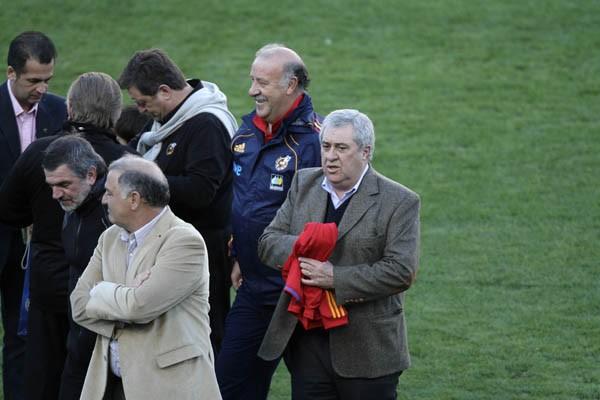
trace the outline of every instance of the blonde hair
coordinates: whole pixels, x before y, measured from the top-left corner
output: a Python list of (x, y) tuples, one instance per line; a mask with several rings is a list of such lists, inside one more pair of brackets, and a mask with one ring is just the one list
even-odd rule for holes
[(113, 128), (120, 115), (122, 106), (122, 96), (120, 88), (116, 81), (107, 74), (100, 72), (89, 72), (81, 75), (72, 83), (67, 94), (67, 104), (69, 109), (70, 119), (75, 122), (90, 124), (98, 128), (109, 129)]

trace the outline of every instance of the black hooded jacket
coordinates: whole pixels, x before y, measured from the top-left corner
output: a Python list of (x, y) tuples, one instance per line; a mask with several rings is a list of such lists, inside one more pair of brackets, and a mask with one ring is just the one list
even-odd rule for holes
[(68, 290), (70, 294), (74, 288), (79, 278), (88, 264), (102, 232), (111, 225), (105, 208), (101, 203), (102, 197), (104, 193), (105, 175), (97, 178), (88, 195), (82, 203), (76, 210), (65, 213), (63, 222), (62, 239), (66, 259), (70, 267), (69, 274), (69, 283)]
[[(42, 164), (45, 149), (62, 134), (39, 139), (33, 142), (20, 156), (0, 188), (0, 222), (17, 227), (26, 227), (33, 224), (31, 243), (30, 303), (41, 309), (67, 313), (68, 302), (69, 263), (66, 258), (61, 238), (61, 231), (64, 213), (57, 201), (53, 199), (50, 187), (46, 184)], [(111, 133), (86, 124), (69, 123), (65, 128), (66, 132), (79, 134), (91, 143), (93, 148), (108, 164), (126, 153), (135, 153), (129, 148), (119, 144)]]

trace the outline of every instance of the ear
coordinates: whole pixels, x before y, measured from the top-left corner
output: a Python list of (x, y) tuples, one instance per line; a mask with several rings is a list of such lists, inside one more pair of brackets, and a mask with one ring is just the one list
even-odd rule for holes
[(87, 183), (91, 185), (92, 185), (96, 182), (97, 178), (97, 170), (95, 166), (91, 166), (87, 173), (86, 178)]
[(16, 80), (17, 78), (17, 73), (15, 69), (11, 66), (8, 66), (7, 69), (7, 78), (10, 80)]
[(363, 157), (363, 159), (368, 160), (370, 160), (369, 159), (371, 152), (371, 147), (372, 146), (368, 145), (364, 147), (362, 151)]
[(140, 196), (139, 192), (136, 191), (132, 191), (129, 196), (129, 201), (130, 209), (133, 211), (137, 210), (140, 206), (142, 202), (141, 196)]
[(156, 95), (161, 97), (165, 99), (170, 99), (172, 94), (172, 90), (169, 86), (165, 84), (161, 84), (158, 88)]
[(289, 80), (288, 85), (286, 92), (289, 95), (293, 94), (296, 90), (298, 86), (298, 81), (297, 77), (294, 76)]

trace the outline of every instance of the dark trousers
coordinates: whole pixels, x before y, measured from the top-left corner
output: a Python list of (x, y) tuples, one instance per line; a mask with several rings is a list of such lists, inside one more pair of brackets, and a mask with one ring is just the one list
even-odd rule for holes
[(79, 400), (80, 398), (87, 371), (96, 340), (97, 334), (77, 325), (73, 320), (69, 311), (69, 323), (70, 327), (67, 342), (67, 354), (65, 363), (61, 378), (59, 400)]
[(245, 399), (250, 400), (261, 400), (267, 398), (272, 377), (280, 360), (266, 361), (259, 358), (257, 353), (272, 316), (275, 306), (256, 304), (249, 294), (240, 289), (237, 295), (226, 321), (225, 336), (216, 363), (216, 374), (223, 400)]
[(397, 396), (396, 390), (401, 372), (381, 377), (371, 379), (359, 378), (343, 378), (333, 370), (329, 346), (329, 334), (322, 329), (317, 329), (306, 331), (299, 325), (291, 339), (286, 350), (285, 357), (286, 364), (290, 372), (292, 380), (292, 400), (369, 400), (373, 399), (384, 400), (395, 400)]
[(23, 377), (26, 339), (17, 335), (24, 276), (24, 272), (20, 265), (24, 252), (23, 240), (19, 232), (16, 232), (10, 240), (9, 252), (6, 256), (6, 262), (0, 273), (0, 294), (2, 321), (4, 332), (2, 354), (3, 360), (2, 369), (4, 400), (24, 400), (24, 381)]
[(208, 251), (210, 280), (209, 281), (209, 303), (210, 307), (209, 316), (211, 332), (210, 336), (211, 342), (215, 356), (219, 353), (224, 335), (226, 317), (230, 309), (231, 265), (230, 259), (228, 255), (228, 245), (229, 233), (225, 230), (201, 229), (200, 232), (205, 242)]
[(40, 309), (37, 304), (31, 303), (29, 313), (28, 334), (25, 358), (25, 394), (27, 400), (52, 400), (58, 397), (62, 373), (66, 355), (66, 344), (69, 327), (66, 312), (57, 312)]
[(108, 369), (107, 385), (104, 396), (103, 395), (103, 400), (125, 400), (126, 398), (124, 392), (123, 384), (121, 378), (114, 375), (111, 370), (110, 365)]

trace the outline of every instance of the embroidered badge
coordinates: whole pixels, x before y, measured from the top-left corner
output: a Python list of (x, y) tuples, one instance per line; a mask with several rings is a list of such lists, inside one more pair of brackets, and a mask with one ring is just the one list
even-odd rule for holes
[(281, 156), (275, 160), (275, 167), (277, 171), (281, 171), (287, 168), (288, 164), (291, 159), (291, 156), (287, 155), (288, 156)]
[(271, 174), (270, 185), (270, 190), (279, 191), (283, 191), (283, 176), (281, 175), (275, 174)]
[(175, 148), (177, 144), (178, 143), (174, 143), (176, 142), (169, 144), (169, 145), (166, 150), (166, 154), (167, 156), (171, 156), (174, 152)]
[(241, 143), (234, 145), (234, 149), (233, 147), (234, 152), (240, 153), (244, 153), (245, 151), (245, 147), (246, 143)]

